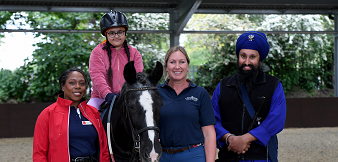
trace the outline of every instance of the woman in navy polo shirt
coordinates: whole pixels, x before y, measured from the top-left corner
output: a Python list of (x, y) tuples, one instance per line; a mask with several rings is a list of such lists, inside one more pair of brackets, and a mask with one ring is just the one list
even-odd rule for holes
[(58, 97), (56, 102), (44, 109), (38, 117), (35, 127), (33, 143), (33, 162), (77, 162), (81, 161), (92, 162), (109, 162), (109, 156), (106, 137), (99, 113), (96, 108), (86, 104), (86, 101), (84, 97), (88, 83), (87, 75), (81, 70), (77, 68), (70, 68), (62, 73), (59, 79), (59, 82), (63, 92)]
[(191, 80), (187, 79), (187, 72), (188, 74), (190, 60), (184, 48), (179, 46), (168, 49), (165, 58), (164, 67), (167, 73), (166, 81), (157, 87), (163, 100), (163, 105), (161, 108), (159, 129), (160, 127), (160, 140), (163, 150), (160, 162), (180, 162), (214, 162), (216, 153), (216, 137), (214, 127), (216, 123), (209, 95), (205, 89), (194, 84)]

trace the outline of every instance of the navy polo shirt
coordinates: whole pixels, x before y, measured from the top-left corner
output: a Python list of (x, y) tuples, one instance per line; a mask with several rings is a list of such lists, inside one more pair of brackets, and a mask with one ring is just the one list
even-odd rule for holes
[(86, 157), (94, 155), (96, 152), (95, 144), (98, 140), (98, 134), (94, 126), (90, 123), (88, 119), (86, 119), (80, 112), (81, 118), (80, 120), (80, 118), (75, 107), (71, 106), (70, 110), (69, 125), (69, 146), (70, 156), (75, 158), (76, 157)]
[(169, 86), (167, 82), (158, 86), (158, 90), (161, 96), (163, 101), (163, 105), (160, 111), (160, 122), (159, 126), (160, 130), (160, 140), (162, 147), (166, 148), (171, 147), (183, 147), (204, 142), (204, 136), (201, 127), (209, 125), (213, 125), (217, 123), (216, 122), (211, 102), (210, 96), (204, 88), (197, 86), (191, 81), (188, 87), (183, 90), (178, 96), (174, 89)]

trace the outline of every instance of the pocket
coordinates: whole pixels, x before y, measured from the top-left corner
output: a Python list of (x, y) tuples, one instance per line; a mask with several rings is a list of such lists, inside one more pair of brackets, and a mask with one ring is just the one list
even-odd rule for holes
[(202, 145), (199, 146), (194, 148), (192, 148), (189, 150), (191, 157), (193, 157), (195, 159), (201, 159), (202, 161), (202, 158), (204, 162), (205, 160), (205, 155), (204, 146)]

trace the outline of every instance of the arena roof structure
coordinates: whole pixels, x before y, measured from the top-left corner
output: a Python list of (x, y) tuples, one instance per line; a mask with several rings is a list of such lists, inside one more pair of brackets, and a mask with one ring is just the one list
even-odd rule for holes
[[(319, 1), (313, 0), (282, 0), (284, 1), (273, 0), (269, 1), (265, 0), (203, 0), (122, 0), (0, 0), (0, 11), (29, 11), (52, 12), (107, 12), (111, 10), (116, 10), (125, 13), (170, 13), (170, 30), (164, 30), (128, 31), (131, 33), (166, 33), (170, 34), (170, 42), (171, 46), (179, 44), (179, 35), (182, 33), (241, 33), (244, 31), (185, 31), (183, 30), (192, 15), (196, 13), (205, 14), (320, 14), (333, 16), (338, 14), (338, 0), (323, 0)], [(334, 34), (338, 34), (336, 29), (335, 31), (266, 31), (266, 33), (315, 33), (319, 34), (323, 33)], [(90, 31), (86, 30), (80, 31), (71, 31), (67, 30), (63, 31), (59, 30), (34, 30), (30, 32), (100, 32), (98, 31)]]
[[(170, 36), (170, 46), (179, 45), (179, 36), (183, 33), (242, 33), (246, 31), (185, 31), (184, 28), (193, 14), (278, 14), (316, 14), (329, 15), (329, 17), (334, 18), (335, 31), (261, 31), (267, 33), (281, 33), (328, 34), (335, 34), (335, 59), (335, 65), (338, 65), (338, 0), (280, 0), (203, 0), (119, 0), (0, 0), (0, 11), (29, 11), (52, 12), (107, 12), (111, 10), (116, 10), (125, 13), (169, 13), (170, 17), (170, 25), (169, 30), (145, 30), (141, 31), (137, 30), (130, 30), (129, 33), (168, 33)], [(80, 32), (87, 33), (100, 31), (86, 30), (44, 30), (0, 30), (0, 32)], [(335, 66), (335, 96), (338, 96), (338, 66)]]
[(176, 9), (190, 8), (189, 6), (195, 5), (195, 13), (212, 13), (235, 14), (241, 13), (250, 14), (256, 13), (265, 14), (301, 14), (299, 13), (308, 14), (333, 14), (337, 13), (338, 7), (338, 2), (335, 0), (323, 0), (319, 1), (313, 0), (273, 0), (269, 1), (265, 0), (204, 0), (205, 1), (199, 0), (0, 0), (0, 10), (13, 11), (33, 11), (56, 12), (102, 12), (112, 10), (110, 9), (117, 10), (124, 12), (155, 13), (168, 13)]

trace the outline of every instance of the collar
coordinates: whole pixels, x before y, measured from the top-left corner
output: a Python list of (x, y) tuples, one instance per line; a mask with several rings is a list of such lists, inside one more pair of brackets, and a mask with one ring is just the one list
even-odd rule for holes
[[(73, 101), (69, 100), (63, 98), (63, 94), (59, 94), (57, 100), (57, 104), (63, 107), (68, 107), (72, 105)], [(86, 100), (84, 97), (79, 104), (80, 105), (84, 108), (86, 107)]]
[[(167, 79), (164, 83), (159, 86), (162, 88), (166, 86), (171, 87), (168, 85), (169, 79)], [(189, 84), (187, 88), (188, 88), (192, 87), (190, 88), (195, 87), (197, 86), (192, 82), (194, 81), (189, 81)]]
[[(257, 77), (255, 81), (255, 84), (264, 84), (266, 81), (266, 74), (261, 70), (260, 70)], [(234, 86), (239, 87), (239, 84), (237, 80), (238, 73), (234, 74), (236, 75), (231, 76), (231, 77), (226, 84), (226, 86)]]

